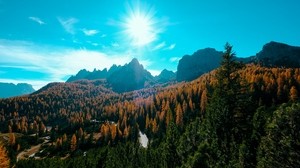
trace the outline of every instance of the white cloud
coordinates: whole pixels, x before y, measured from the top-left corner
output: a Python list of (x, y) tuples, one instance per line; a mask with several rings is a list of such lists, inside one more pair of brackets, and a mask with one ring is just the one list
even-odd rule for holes
[(171, 44), (171, 45), (164, 49), (167, 50), (173, 50), (175, 48), (176, 44)]
[(152, 50), (153, 51), (158, 50), (164, 47), (165, 47), (166, 44), (165, 41), (160, 43), (155, 46), (154, 47)]
[(74, 18), (72, 18), (64, 19), (59, 17), (58, 20), (65, 30), (67, 32), (71, 34), (75, 34), (75, 31), (74, 24), (78, 22), (78, 19)]
[(107, 35), (106, 34), (102, 34), (101, 37), (102, 38), (106, 37)]
[(0, 38), (0, 65), (13, 67), (14, 66), (26, 70), (34, 71), (48, 74), (48, 78), (42, 81), (46, 81), (44, 83), (62, 81), (67, 76), (76, 74), (80, 69), (86, 69), (91, 71), (95, 68), (100, 69), (106, 68), (110, 68), (113, 64), (122, 65), (129, 62), (133, 58), (127, 54), (120, 54), (111, 52), (108, 54), (102, 52), (96, 51), (92, 51), (83, 49), (79, 50), (67, 48), (51, 47), (52, 46), (42, 47), (36, 45), (36, 44), (25, 42), (20, 41), (2, 40)]
[(182, 58), (178, 57), (171, 57), (170, 60), (172, 62), (177, 62)]
[(153, 47), (152, 51), (155, 51), (160, 49), (167, 50), (171, 50), (175, 48), (176, 44), (172, 44), (166, 47), (166, 45), (167, 45), (165, 41), (162, 42)]
[(84, 29), (82, 30), (85, 35), (88, 36), (93, 36), (99, 33), (99, 31), (97, 30), (92, 30), (94, 29), (88, 30), (89, 29)]
[(28, 17), (29, 19), (41, 25), (45, 24), (45, 22), (40, 19), (41, 18), (35, 17)]

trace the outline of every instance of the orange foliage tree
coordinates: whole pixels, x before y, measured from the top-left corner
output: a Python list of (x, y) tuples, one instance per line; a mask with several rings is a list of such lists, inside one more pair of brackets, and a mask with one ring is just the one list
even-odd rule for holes
[(10, 164), (10, 161), (7, 155), (7, 152), (5, 148), (1, 142), (0, 144), (0, 167), (3, 168), (8, 168)]
[(71, 140), (70, 145), (70, 149), (72, 152), (76, 150), (77, 146), (77, 139), (75, 134), (73, 134)]

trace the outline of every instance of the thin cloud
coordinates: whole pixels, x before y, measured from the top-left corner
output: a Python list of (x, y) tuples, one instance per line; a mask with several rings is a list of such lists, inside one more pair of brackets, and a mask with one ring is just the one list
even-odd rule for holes
[(158, 50), (164, 47), (165, 47), (166, 43), (164, 42), (162, 42), (160, 43), (155, 46), (154, 47), (152, 50), (153, 51)]
[(69, 33), (70, 34), (75, 34), (75, 30), (74, 25), (75, 24), (79, 21), (77, 20), (79, 19), (73, 18), (64, 19), (59, 17), (58, 20), (60, 24), (61, 24), (65, 31)]
[(176, 44), (171, 44), (171, 45), (164, 49), (167, 50), (173, 50), (175, 48)]
[(172, 62), (177, 62), (182, 58), (178, 57), (171, 57), (170, 60)]
[(88, 30), (89, 29), (84, 29), (82, 30), (85, 35), (88, 36), (93, 36), (99, 33), (99, 31), (97, 30), (92, 30), (94, 29)]
[(35, 22), (41, 25), (46, 24), (46, 23), (39, 18), (37, 17), (28, 17), (29, 20), (30, 18), (30, 20)]
[(110, 52), (109, 54), (97, 51), (92, 51), (84, 49), (79, 50), (77, 49), (66, 48), (52, 47), (41, 47), (31, 43), (17, 41), (7, 40), (0, 40), (0, 56), (6, 59), (0, 59), (0, 65), (13, 66), (17, 66), (22, 69), (27, 70), (34, 71), (42, 73), (47, 74), (47, 78), (43, 81), (50, 82), (57, 82), (62, 81), (68, 76), (76, 74), (80, 69), (86, 69), (91, 71), (95, 68), (100, 69), (106, 68), (110, 68), (113, 64), (122, 65), (129, 62), (132, 58), (130, 55)]

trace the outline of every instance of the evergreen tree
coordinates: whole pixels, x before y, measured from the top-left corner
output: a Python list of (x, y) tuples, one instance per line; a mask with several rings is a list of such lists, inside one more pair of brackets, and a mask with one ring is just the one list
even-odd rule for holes
[(175, 167), (179, 165), (180, 165), (180, 158), (177, 149), (178, 145), (179, 135), (178, 129), (176, 125), (172, 120), (167, 128), (166, 136), (166, 140), (163, 145), (163, 151), (162, 155), (164, 162), (163, 167)]
[(258, 153), (258, 167), (299, 167), (300, 163), (300, 141), (299, 143), (300, 135), (299, 131), (300, 129), (300, 104), (293, 104), (289, 106), (288, 107), (285, 103), (274, 112), (272, 119), (267, 123), (266, 130), (266, 135), (262, 138)]
[(242, 64), (235, 61), (234, 59), (235, 55), (232, 50), (232, 46), (227, 43), (225, 46), (225, 50), (221, 64), (220, 68), (217, 70), (216, 75), (217, 83), (214, 87), (214, 90), (210, 101), (208, 105), (206, 118), (207, 134), (212, 153), (210, 157), (211, 159), (211, 163), (217, 167), (221, 167), (228, 166), (236, 164), (238, 155), (238, 144), (242, 142), (243, 137), (242, 130), (242, 126), (244, 121), (240, 118), (244, 118), (242, 109), (247, 107), (243, 104), (249, 100), (243, 96), (245, 89), (239, 76), (238, 72), (243, 66)]

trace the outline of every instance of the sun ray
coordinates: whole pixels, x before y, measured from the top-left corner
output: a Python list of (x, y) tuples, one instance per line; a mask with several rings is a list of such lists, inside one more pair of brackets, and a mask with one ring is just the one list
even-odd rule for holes
[(159, 30), (156, 25), (156, 20), (154, 16), (155, 12), (153, 8), (143, 9), (139, 3), (135, 4), (137, 5), (132, 6), (128, 5), (127, 8), (127, 12), (125, 17), (123, 23), (122, 27), (124, 28), (124, 33), (128, 40), (129, 38), (131, 45), (139, 47), (144, 46), (156, 40), (159, 32)]

